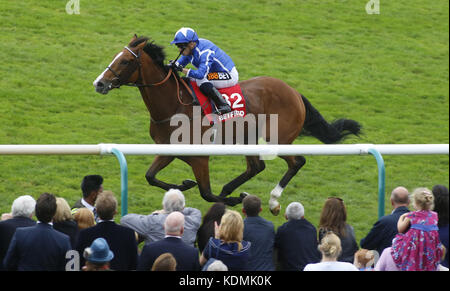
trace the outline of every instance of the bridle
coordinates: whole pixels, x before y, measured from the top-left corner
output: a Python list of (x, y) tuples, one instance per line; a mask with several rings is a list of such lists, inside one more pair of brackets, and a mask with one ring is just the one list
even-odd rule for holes
[[(172, 73), (172, 69), (169, 69), (169, 71), (165, 78), (161, 81), (156, 83), (150, 84), (137, 84), (136, 82), (141, 79), (141, 61), (140, 63), (141, 55), (141, 50), (139, 50), (137, 54), (131, 50), (128, 46), (123, 47), (135, 57), (133, 61), (119, 74), (112, 69), (111, 66), (108, 66), (107, 69), (112, 72), (115, 77), (112, 80), (112, 88), (120, 88), (123, 84), (124, 86), (145, 87), (149, 87), (158, 86), (164, 84), (170, 77)], [(137, 81), (134, 83), (129, 83), (128, 80), (131, 76), (136, 70), (136, 69), (140, 69), (138, 71), (139, 75)]]
[[(127, 86), (131, 86), (140, 88), (143, 87), (155, 87), (159, 86), (163, 84), (169, 80), (172, 75), (176, 81), (177, 93), (177, 97), (180, 104), (187, 106), (193, 103), (184, 103), (181, 98), (180, 94), (180, 90), (179, 81), (184, 85), (189, 93), (193, 96), (192, 92), (188, 85), (181, 79), (177, 78), (177, 77), (172, 68), (170, 68), (167, 74), (164, 79), (156, 83), (148, 84), (138, 84), (137, 81), (142, 80), (142, 76), (141, 69), (142, 69), (141, 62), (141, 50), (139, 50), (137, 54), (131, 50), (128, 46), (123, 47), (135, 57), (133, 61), (119, 74), (116, 72), (109, 66), (106, 68), (115, 76), (112, 80), (111, 84), (112, 88), (120, 88), (121, 85)], [(128, 80), (131, 76), (137, 69), (139, 75), (135, 83), (128, 82)]]

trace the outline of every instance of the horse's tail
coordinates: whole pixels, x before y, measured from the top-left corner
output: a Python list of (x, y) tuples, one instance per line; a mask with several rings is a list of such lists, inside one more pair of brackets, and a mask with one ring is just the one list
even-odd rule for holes
[(353, 134), (357, 136), (361, 133), (361, 125), (356, 121), (348, 119), (339, 119), (332, 122), (331, 124), (327, 122), (319, 112), (318, 110), (314, 108), (308, 100), (302, 95), (301, 95), (306, 111), (306, 115), (304, 125), (304, 131), (302, 131), (302, 134), (311, 135), (315, 137), (325, 144), (330, 144), (337, 143), (349, 134)]

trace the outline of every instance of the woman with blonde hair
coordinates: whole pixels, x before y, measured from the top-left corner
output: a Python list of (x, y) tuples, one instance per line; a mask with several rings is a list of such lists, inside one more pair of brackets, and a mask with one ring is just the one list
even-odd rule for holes
[(203, 265), (208, 262), (207, 266), (213, 259), (220, 260), (227, 266), (229, 271), (243, 271), (247, 270), (247, 262), (249, 258), (251, 243), (243, 240), (243, 235), (244, 225), (242, 217), (237, 211), (231, 210), (227, 210), (221, 219), (220, 226), (215, 223), (215, 238), (211, 237), (202, 254), (200, 260), (200, 264)]
[(322, 259), (320, 263), (311, 264), (305, 265), (304, 271), (359, 271), (353, 264), (346, 262), (341, 262), (337, 261), (338, 258), (342, 251), (340, 238), (337, 235), (330, 231), (328, 231), (323, 237), (318, 247), (318, 248), (322, 255)]
[(74, 220), (72, 216), (70, 207), (67, 201), (64, 198), (58, 197), (56, 199), (56, 206), (57, 204), (56, 212), (52, 220), (54, 229), (63, 233), (69, 236), (71, 243), (72, 247), (74, 247), (78, 234), (78, 229), (76, 221)]

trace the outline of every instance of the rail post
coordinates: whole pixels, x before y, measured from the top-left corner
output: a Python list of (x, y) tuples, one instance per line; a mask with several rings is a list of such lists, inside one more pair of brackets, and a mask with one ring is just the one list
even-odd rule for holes
[(373, 148), (369, 148), (368, 153), (369, 153), (375, 157), (377, 163), (378, 169), (378, 217), (379, 219), (384, 216), (385, 200), (385, 169), (384, 160), (382, 156), (379, 151)]
[(121, 215), (122, 217), (128, 213), (128, 171), (126, 158), (122, 152), (115, 148), (111, 148), (111, 153), (115, 155), (119, 161), (120, 166), (121, 178)]

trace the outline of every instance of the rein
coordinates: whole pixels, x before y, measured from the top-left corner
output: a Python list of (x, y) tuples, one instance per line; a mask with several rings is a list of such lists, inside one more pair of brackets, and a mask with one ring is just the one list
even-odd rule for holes
[[(163, 80), (159, 82), (151, 84), (146, 84), (128, 83), (122, 82), (125, 78), (115, 72), (108, 66), (108, 69), (114, 74), (117, 79), (119, 83), (118, 88), (122, 85), (128, 86), (139, 87), (137, 88), (144, 87), (156, 87), (162, 85), (168, 81), (172, 75), (176, 81), (177, 93), (177, 98), (180, 104), (186, 106), (192, 105), (192, 103), (184, 103), (181, 98), (179, 81), (181, 82), (187, 90), (190, 95), (194, 96), (192, 91), (183, 79), (178, 79), (172, 68), (170, 68), (167, 74)], [(125, 45), (125, 49), (129, 51), (135, 58), (137, 62), (137, 68), (134, 66), (132, 66), (133, 70), (129, 70), (126, 76), (127, 80), (133, 72), (137, 69), (139, 74), (138, 80), (142, 80), (142, 72), (141, 74), (142, 66), (140, 60), (140, 50), (138, 54), (134, 53), (131, 49), (126, 46)], [(165, 122), (170, 121), (171, 118), (160, 121), (151, 120), (157, 123), (161, 123)]]

